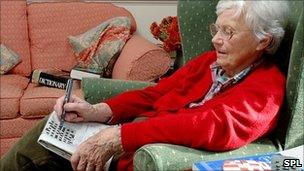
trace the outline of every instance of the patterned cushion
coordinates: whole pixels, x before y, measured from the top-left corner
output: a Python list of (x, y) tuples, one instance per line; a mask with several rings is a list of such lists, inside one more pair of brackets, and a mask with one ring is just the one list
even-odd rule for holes
[(155, 80), (161, 76), (166, 73), (170, 66), (170, 56), (162, 49), (154, 44), (151, 43), (145, 39), (139, 36), (134, 35), (126, 44), (121, 53), (118, 59), (115, 64), (112, 75), (112, 79), (136, 80), (141, 81), (151, 81)]
[(4, 120), (0, 120), (1, 127), (0, 134), (0, 138), (15, 138), (20, 137), (35, 124), (41, 119), (24, 119), (20, 117), (18, 117), (14, 119)]
[(1, 95), (0, 104), (1, 108), (0, 115), (0, 119), (8, 119), (17, 117), (19, 113), (19, 105), (20, 99), (23, 93), (23, 90), (18, 87), (13, 85), (9, 85), (4, 83), (1, 83), (0, 90), (0, 97)]
[(0, 96), (0, 109), (1, 107), (0, 114), (0, 119), (9, 119), (17, 117), (19, 114), (19, 105), (20, 99), (23, 94), (25, 88), (27, 87), (29, 80), (28, 78), (18, 75), (9, 74), (7, 75), (1, 75), (0, 80), (1, 84), (0, 89), (1, 89)]
[(130, 13), (123, 8), (115, 6), (109, 3), (97, 3), (89, 2), (91, 3), (79, 2), (62, 2), (58, 3), (34, 3), (28, 5), (28, 17), (29, 33), (32, 46), (31, 47), (31, 53), (33, 69), (44, 68), (52, 68), (56, 67), (60, 69), (69, 70), (76, 65), (76, 60), (73, 54), (73, 52), (68, 42), (67, 36), (76, 35), (96, 26), (97, 25), (106, 20), (118, 16), (126, 16), (132, 19), (132, 31), (136, 31), (136, 24), (134, 19)]
[(19, 54), (22, 61), (19, 65), (12, 69), (11, 73), (15, 74), (19, 74), (25, 76), (29, 76), (31, 72), (30, 50), (29, 49), (28, 28), (27, 24), (26, 5), (26, 1), (0, 1), (1, 5), (1, 11), (0, 9), (1, 17), (0, 15), (1, 20), (0, 22), (1, 32), (1, 43), (6, 45), (12, 49), (18, 54)]
[(4, 74), (6, 73), (14, 67), (19, 63), (21, 62), (19, 55), (12, 50), (5, 46), (6, 45), (1, 44), (0, 47), (0, 68), (1, 66), (0, 74)]
[[(21, 114), (23, 118), (39, 118), (43, 117), (47, 115), (53, 111), (53, 108), (57, 99), (58, 98), (64, 95), (64, 90), (55, 88), (51, 88), (43, 86), (39, 86), (35, 84), (31, 83), (26, 90), (20, 101), (20, 114)], [(76, 86), (73, 86), (74, 89), (72, 93), (80, 97), (82, 97), (82, 92), (78, 86), (74, 84)]]
[(18, 75), (12, 74), (7, 74), (5, 75), (1, 75), (0, 78), (0, 82), (2, 86), (2, 84), (5, 85), (10, 85), (15, 86), (23, 90), (26, 88), (29, 82), (29, 78)]
[(271, 141), (267, 139), (262, 139), (254, 142), (248, 145), (236, 150), (225, 152), (220, 152), (202, 151), (182, 146), (169, 144), (161, 144), (161, 143), (146, 145), (137, 150), (134, 157), (134, 170), (138, 171), (143, 170), (187, 170), (192, 168), (192, 164), (197, 161), (205, 161), (225, 159), (243, 156), (247, 156), (264, 153), (269, 153), (273, 152), (278, 151)]
[(18, 138), (10, 138), (6, 139), (0, 139), (0, 146), (1, 144), (0, 153), (0, 157), (2, 157), (8, 150), (9, 152), (9, 149), (20, 139)]
[(99, 25), (79, 35), (75, 36), (69, 36), (69, 41), (75, 54), (78, 61), (77, 68), (81, 70), (98, 74), (104, 77), (108, 78), (112, 76), (112, 71), (115, 63), (126, 41), (129, 39), (130, 35), (131, 20), (127, 17), (115, 17), (103, 22)]

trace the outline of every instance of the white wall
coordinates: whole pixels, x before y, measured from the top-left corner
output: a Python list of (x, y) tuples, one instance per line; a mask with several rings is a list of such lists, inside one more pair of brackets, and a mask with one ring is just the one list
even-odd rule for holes
[(152, 34), (150, 32), (150, 27), (151, 23), (155, 21), (159, 24), (164, 17), (171, 16), (176, 16), (177, 14), (177, 1), (140, 1), (136, 2), (132, 1), (125, 2), (121, 1), (116, 2), (118, 1), (112, 3), (116, 5), (123, 7), (130, 11), (135, 18), (137, 25), (137, 30), (136, 34), (140, 35), (144, 37), (152, 42), (156, 43), (158, 42), (157, 40), (153, 38)]

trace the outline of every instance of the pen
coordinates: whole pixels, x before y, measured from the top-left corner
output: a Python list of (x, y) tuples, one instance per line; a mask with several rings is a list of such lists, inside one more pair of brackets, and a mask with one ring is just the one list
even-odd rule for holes
[(62, 126), (62, 124), (63, 124), (66, 113), (66, 112), (63, 106), (67, 103), (69, 102), (72, 90), (73, 84), (73, 79), (68, 79), (65, 92), (65, 95), (62, 108), (62, 113), (60, 119), (60, 126)]

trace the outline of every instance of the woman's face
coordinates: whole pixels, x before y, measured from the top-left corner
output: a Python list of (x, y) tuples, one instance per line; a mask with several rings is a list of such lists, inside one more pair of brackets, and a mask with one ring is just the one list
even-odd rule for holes
[[(218, 17), (215, 24), (219, 30), (213, 37), (212, 42), (216, 50), (217, 58), (216, 62), (226, 71), (227, 75), (232, 76), (236, 74), (244, 69), (254, 62), (255, 60), (261, 56), (262, 52), (259, 46), (259, 41), (254, 35), (250, 29), (245, 23), (244, 19), (241, 17), (238, 18), (234, 16), (236, 10), (232, 9), (228, 9), (221, 13)], [(221, 29), (228, 33), (233, 33), (231, 37), (227, 37), (221, 30)]]

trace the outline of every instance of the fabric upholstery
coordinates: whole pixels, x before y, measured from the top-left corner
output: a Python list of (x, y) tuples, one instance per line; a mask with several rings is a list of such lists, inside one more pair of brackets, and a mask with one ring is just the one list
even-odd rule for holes
[(6, 73), (14, 67), (19, 63), (21, 62), (21, 60), (18, 54), (4, 45), (2, 44), (1, 43), (0, 56), (0, 68), (1, 66), (0, 74), (4, 74)]
[(3, 139), (0, 139), (0, 147), (1, 145), (0, 152), (0, 156), (3, 156), (8, 150), (9, 152), (9, 149), (20, 139), (18, 138), (7, 138)]
[(149, 170), (186, 170), (191, 169), (191, 167), (194, 162), (203, 160), (206, 161), (214, 160), (231, 158), (241, 156), (248, 156), (256, 154), (276, 152), (277, 150), (270, 140), (265, 139), (263, 140), (256, 141), (248, 145), (236, 150), (225, 152), (217, 153), (219, 152), (203, 151), (194, 149), (175, 145), (169, 144), (158, 144), (147, 145), (137, 150), (134, 160), (134, 171)]
[(182, 3), (178, 3), (178, 20), (180, 27), (182, 46), (183, 56), (180, 62), (181, 65), (183, 65), (192, 58), (212, 48), (211, 39), (211, 35), (209, 29), (209, 25), (215, 22), (216, 18), (215, 7), (218, 1), (209, 1), (193, 0), (189, 0)]
[(1, 127), (0, 134), (0, 138), (16, 138), (20, 137), (35, 124), (41, 119), (24, 119), (20, 117), (14, 119), (0, 120)]
[(150, 85), (151, 85), (155, 84), (150, 82), (134, 81), (130, 81), (113, 79), (99, 78), (83, 78), (81, 85), (83, 91), (84, 99), (88, 101), (89, 103), (94, 104), (98, 103), (104, 100), (114, 96), (122, 92), (134, 89), (138, 89), (146, 87)]
[(303, 103), (304, 95), (304, 91), (303, 87), (304, 81), (304, 63), (303, 40), (304, 42), (303, 23), (304, 18), (303, 9), (303, 3), (299, 1), (291, 1), (290, 4), (290, 13), (288, 27), (286, 34), (289, 39), (285, 40), (282, 44), (280, 50), (289, 49), (290, 58), (289, 61), (286, 90), (286, 98), (285, 102), (284, 107), (281, 113), (281, 117), (279, 121), (276, 138), (277, 137), (285, 149), (287, 149), (301, 145), (304, 143), (304, 134), (303, 130), (304, 126), (304, 120), (303, 115), (304, 107)]
[[(45, 116), (52, 112), (56, 101), (58, 98), (64, 95), (64, 90), (55, 88), (51, 88), (43, 86), (38, 86), (32, 83), (31, 83), (27, 89), (25, 91), (20, 101), (20, 114), (21, 114), (23, 118), (40, 118)], [(71, 92), (74, 94), (80, 97), (82, 97), (82, 91), (78, 88), (74, 87), (76, 88)], [(35, 104), (39, 104), (40, 105), (35, 105)]]
[(76, 56), (78, 64), (77, 65), (77, 69), (98, 74), (103, 77), (108, 78), (112, 77), (112, 71), (115, 63), (119, 55), (127, 40), (131, 37), (130, 32), (131, 22), (130, 18), (126, 17), (115, 17), (103, 22), (97, 26), (79, 35), (75, 36), (69, 36), (69, 42)]
[[(303, 3), (300, 1), (290, 1), (290, 11), (289, 22), (286, 30), (286, 34), (278, 51), (274, 56), (278, 57), (277, 61), (282, 71), (287, 74), (286, 96), (284, 108), (282, 110), (279, 121), (277, 125), (276, 132), (274, 139), (280, 138), (279, 144), (283, 145), (284, 149), (288, 149), (303, 144), (303, 129), (304, 125), (303, 118), (303, 77), (303, 60)], [(203, 51), (212, 48), (211, 43), (211, 38), (208, 27), (210, 23), (214, 22), (216, 17), (215, 10), (216, 1), (206, 1), (188, 0), (186, 1), (180, 0), (178, 6), (178, 15), (181, 29), (183, 52), (183, 56), (181, 64), (185, 63), (190, 59)], [(204, 158), (194, 159), (203, 161), (216, 160), (223, 158), (231, 158), (222, 153), (207, 154), (207, 151), (191, 151), (192, 149), (180, 146), (152, 144), (153, 145), (146, 145), (136, 152), (134, 160), (135, 170), (172, 170), (177, 170), (190, 169), (193, 162), (189, 162), (191, 157), (200, 156), (197, 154), (203, 154)], [(240, 149), (242, 151), (237, 156), (259, 153), (264, 153), (270, 151), (282, 150), (279, 146), (275, 146), (270, 140), (268, 143), (264, 142), (252, 148), (245, 147)], [(233, 150), (225, 154), (234, 154)], [(191, 156), (185, 160), (184, 156)], [(266, 149), (261, 148), (265, 145)], [(171, 148), (168, 151), (168, 146)], [(255, 145), (253, 143), (248, 145)]]
[(7, 75), (1, 75), (0, 78), (0, 84), (1, 82), (0, 91), (0, 109), (1, 107), (0, 114), (0, 119), (8, 119), (17, 117), (19, 114), (19, 105), (20, 99), (23, 93), (25, 88), (26, 88), (29, 81), (29, 79), (25, 77), (18, 75), (9, 74)]
[(0, 1), (1, 5), (1, 11), (0, 9), (1, 19), (0, 25), (1, 29), (1, 42), (10, 48), (14, 51), (21, 57), (22, 63), (21, 63), (10, 71), (10, 73), (23, 75), (24, 76), (29, 76), (31, 72), (31, 66), (30, 55), (29, 44), (28, 31), (26, 9), (26, 1)]
[(19, 105), (20, 99), (23, 93), (25, 88), (26, 88), (29, 81), (29, 79), (19, 75), (10, 74), (6, 75), (1, 75), (0, 78), (0, 82), (1, 84), (0, 88), (1, 92), (0, 93), (0, 109), (1, 107), (0, 114), (0, 119), (5, 119), (14, 118), (18, 116), (19, 114)]
[(61, 69), (68, 70), (75, 66), (76, 62), (73, 52), (68, 42), (67, 37), (71, 35), (76, 35), (96, 26), (107, 19), (118, 16), (127, 16), (131, 18), (132, 22), (132, 31), (135, 31), (136, 27), (135, 21), (131, 14), (126, 10), (108, 3), (70, 2), (61, 2), (59, 3), (35, 3), (28, 5), (28, 18), (29, 32), (31, 43), (31, 47), (32, 63), (33, 69), (42, 68), (51, 68), (56, 67)]
[(170, 66), (170, 56), (165, 51), (141, 37), (134, 34), (126, 44), (117, 60), (113, 69), (112, 78), (115, 79), (131, 80), (146, 81), (152, 81), (158, 78), (167, 72)]
[(8, 74), (0, 76), (0, 81), (1, 85), (10, 85), (15, 86), (23, 90), (26, 88), (29, 82), (29, 78), (23, 76), (12, 74)]

